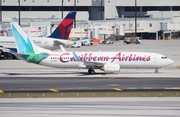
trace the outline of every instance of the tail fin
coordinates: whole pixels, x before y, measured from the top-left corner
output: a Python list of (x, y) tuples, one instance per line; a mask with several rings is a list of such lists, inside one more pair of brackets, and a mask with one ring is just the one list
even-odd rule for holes
[(28, 62), (39, 64), (42, 60), (48, 57), (48, 53), (46, 53), (50, 51), (39, 47), (35, 45), (27, 35), (16, 22), (13, 23), (11, 23), (12, 32), (14, 36), (15, 40), (18, 53), (15, 54), (17, 58), (23, 59)]
[(46, 49), (41, 48), (35, 45), (27, 35), (22, 29), (16, 22), (12, 22), (14, 23), (11, 23), (12, 32), (14, 36), (16, 44), (17, 50), (18, 53), (21, 54), (27, 54), (27, 55), (31, 54), (35, 54), (43, 52), (46, 52)]
[(75, 20), (76, 12), (69, 12), (67, 15), (62, 21), (59, 25), (49, 37), (54, 38), (62, 39), (66, 39), (66, 41), (69, 37), (73, 24), (74, 20)]

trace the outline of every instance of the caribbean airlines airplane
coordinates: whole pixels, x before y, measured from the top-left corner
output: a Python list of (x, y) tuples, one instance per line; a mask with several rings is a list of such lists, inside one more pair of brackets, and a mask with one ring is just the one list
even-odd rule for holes
[[(37, 45), (43, 48), (45, 48), (51, 50), (59, 49), (60, 47), (60, 45), (70, 46), (74, 44), (74, 42), (69, 40), (68, 40), (73, 24), (76, 14), (76, 12), (69, 12), (67, 15), (59, 25), (49, 37), (41, 38), (43, 37), (34, 37), (30, 39)], [(0, 39), (0, 46), (2, 46), (2, 47), (10, 49), (12, 51), (17, 51), (16, 49), (15, 40), (14, 42), (14, 37), (5, 37), (1, 36)]]
[(102, 70), (106, 73), (113, 72), (120, 72), (120, 69), (155, 69), (155, 73), (158, 73), (158, 69), (161, 68), (168, 66), (172, 64), (173, 64), (173, 60), (172, 60), (161, 54), (146, 52), (124, 52), (120, 51), (114, 52), (68, 52), (64, 51), (60, 52), (56, 52), (45, 49), (42, 48), (35, 45), (27, 35), (16, 22), (11, 24), (13, 34), (15, 38), (18, 53), (15, 54), (17, 57), (26, 61), (29, 62), (45, 66), (61, 68), (74, 68), (78, 69), (80, 68), (84, 69), (88, 69), (88, 73), (91, 74), (95, 74), (95, 73), (94, 69), (98, 69)]

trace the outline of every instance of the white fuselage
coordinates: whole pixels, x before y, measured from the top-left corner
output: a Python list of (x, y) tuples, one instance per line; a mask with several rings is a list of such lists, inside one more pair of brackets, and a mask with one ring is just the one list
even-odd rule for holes
[(103, 67), (106, 64), (119, 64), (121, 69), (156, 69), (168, 66), (169, 65), (173, 64), (173, 61), (163, 55), (155, 53), (145, 52), (76, 52), (77, 55), (80, 60), (80, 61), (75, 60), (74, 55), (73, 57), (73, 52), (61, 52), (57, 53), (49, 53), (49, 56), (45, 59), (40, 62), (41, 65), (53, 67), (62, 68), (89, 68), (93, 66), (94, 66), (94, 69)]
[[(52, 38), (40, 37), (32, 37), (31, 39), (37, 46), (50, 50), (55, 50), (60, 48), (60, 44), (61, 45), (69, 46), (74, 44), (74, 42), (69, 40), (57, 39)], [(7, 37), (3, 36), (1, 37), (0, 38), (0, 46), (2, 46), (8, 48), (16, 48), (15, 41), (14, 37)]]

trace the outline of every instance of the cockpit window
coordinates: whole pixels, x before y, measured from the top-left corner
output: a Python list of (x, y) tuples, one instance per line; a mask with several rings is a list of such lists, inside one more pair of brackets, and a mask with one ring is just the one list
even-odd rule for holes
[(167, 57), (160, 57), (163, 59), (167, 59)]

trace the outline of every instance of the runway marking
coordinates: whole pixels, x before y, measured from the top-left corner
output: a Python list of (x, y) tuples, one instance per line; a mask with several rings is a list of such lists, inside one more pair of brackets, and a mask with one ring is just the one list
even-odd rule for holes
[(103, 73), (102, 76), (105, 76), (105, 73)]
[(122, 91), (122, 89), (120, 88), (112, 88), (117, 91)]
[(179, 65), (176, 67), (180, 69), (180, 65)]
[(111, 80), (117, 78), (117, 76), (112, 76), (114, 77), (107, 78), (107, 80)]
[(4, 91), (2, 90), (0, 90), (0, 93), (4, 93)]
[(50, 91), (55, 92), (60, 92), (58, 90), (54, 89), (50, 88), (52, 89), (49, 89)]

